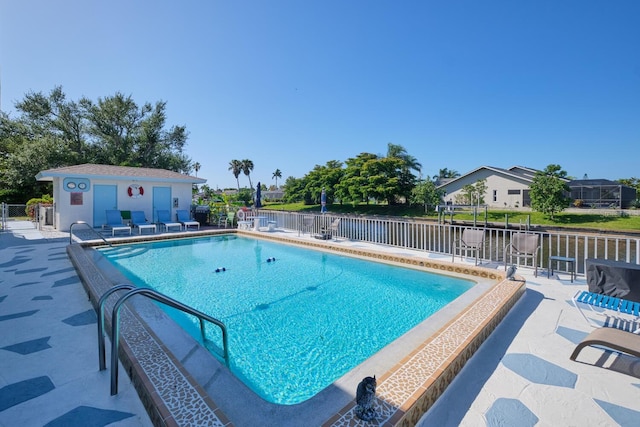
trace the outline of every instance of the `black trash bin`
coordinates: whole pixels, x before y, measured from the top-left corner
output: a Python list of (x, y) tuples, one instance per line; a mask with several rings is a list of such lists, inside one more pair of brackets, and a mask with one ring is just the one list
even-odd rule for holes
[(209, 225), (209, 218), (210, 210), (209, 206), (196, 206), (195, 209), (194, 218), (201, 226), (205, 225)]

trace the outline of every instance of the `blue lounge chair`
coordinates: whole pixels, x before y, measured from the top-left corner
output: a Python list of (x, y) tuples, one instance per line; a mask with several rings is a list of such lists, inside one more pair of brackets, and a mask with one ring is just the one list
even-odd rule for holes
[[(603, 326), (591, 319), (585, 314), (582, 308), (584, 306), (588, 308), (594, 313), (608, 317), (615, 317), (621, 314), (629, 318), (629, 321), (636, 322), (640, 317), (640, 302), (631, 301), (607, 295), (585, 291), (578, 291), (573, 298), (574, 305), (580, 312), (588, 323), (594, 327), (599, 327)], [(633, 332), (636, 333), (640, 332), (640, 326)]]
[(152, 230), (153, 233), (155, 233), (157, 229), (155, 224), (149, 224), (146, 219), (145, 215), (143, 211), (131, 211), (131, 220), (133, 228), (137, 228), (140, 234), (142, 234), (142, 230), (147, 229)]
[(196, 229), (200, 229), (200, 223), (191, 218), (188, 211), (186, 210), (177, 210), (176, 212), (178, 221), (185, 227), (185, 231), (188, 230), (189, 225), (190, 226), (194, 226), (198, 228)]
[(166, 228), (164, 230), (168, 232), (170, 227), (177, 227), (180, 232), (182, 229), (182, 224), (178, 222), (171, 221), (170, 210), (158, 210), (157, 215), (158, 223)]
[(131, 228), (123, 223), (123, 219), (119, 210), (106, 210), (106, 224), (102, 224), (102, 230), (111, 230), (113, 237), (116, 231), (128, 231), (129, 234), (131, 234)]

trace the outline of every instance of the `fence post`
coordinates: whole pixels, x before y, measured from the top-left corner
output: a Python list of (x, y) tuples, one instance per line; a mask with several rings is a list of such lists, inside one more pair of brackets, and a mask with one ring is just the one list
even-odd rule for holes
[(473, 224), (474, 228), (477, 227), (477, 206), (474, 206), (473, 209), (473, 219), (474, 217)]

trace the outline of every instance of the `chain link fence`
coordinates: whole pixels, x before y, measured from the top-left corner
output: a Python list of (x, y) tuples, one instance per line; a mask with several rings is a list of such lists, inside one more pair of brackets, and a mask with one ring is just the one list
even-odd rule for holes
[(3, 230), (6, 229), (6, 225), (7, 221), (14, 220), (26, 220), (33, 219), (28, 216), (26, 212), (26, 204), (12, 204), (2, 203), (0, 207), (0, 225)]

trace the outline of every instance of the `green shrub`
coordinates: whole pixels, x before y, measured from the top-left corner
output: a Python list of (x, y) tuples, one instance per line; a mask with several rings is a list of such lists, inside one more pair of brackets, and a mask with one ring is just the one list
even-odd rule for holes
[(53, 206), (53, 200), (52, 196), (48, 194), (44, 194), (41, 198), (33, 198), (28, 201), (26, 205), (25, 212), (31, 220), (35, 219), (35, 210), (38, 204), (49, 206)]

